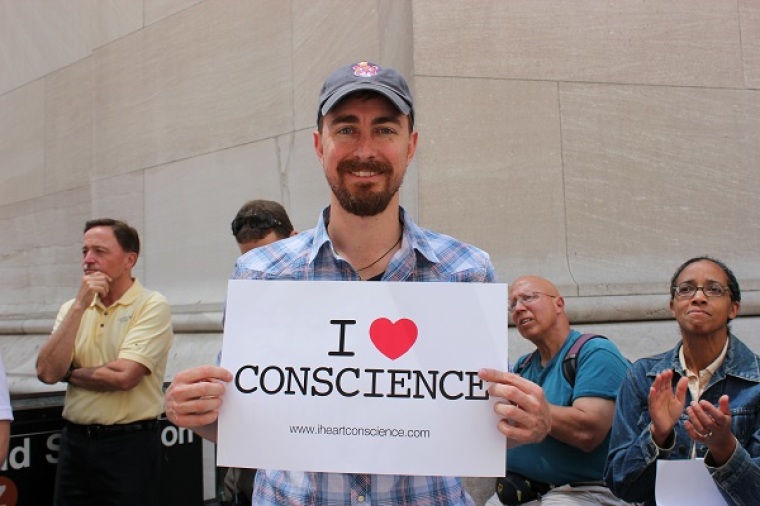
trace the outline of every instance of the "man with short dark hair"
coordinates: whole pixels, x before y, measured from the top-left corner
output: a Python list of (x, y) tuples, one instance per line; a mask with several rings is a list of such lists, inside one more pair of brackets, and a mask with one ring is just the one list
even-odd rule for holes
[[(447, 236), (417, 226), (399, 203), (399, 188), (416, 150), (418, 136), (413, 127), (413, 100), (406, 81), (398, 72), (365, 61), (339, 68), (328, 77), (320, 93), (317, 120), (318, 128), (313, 135), (314, 148), (332, 192), (330, 203), (321, 213), (315, 228), (249, 253), (238, 259), (233, 277), (238, 279), (373, 280), (404, 282), (490, 282), (495, 280), (494, 268), (485, 252)], [(405, 476), (259, 470), (255, 481), (253, 504), (260, 505), (298, 504), (303, 506), (329, 504), (393, 504), (399, 506), (430, 504), (454, 506), (473, 504), (458, 477)], [(178, 425), (190, 428), (203, 437), (216, 441), (218, 411), (227, 382), (232, 380), (231, 372), (218, 367), (205, 366), (179, 372), (166, 394), (167, 417)]]
[(295, 235), (296, 233), (287, 213), (282, 205), (274, 201), (258, 199), (246, 202), (237, 213), (231, 224), (232, 232), (235, 237), (241, 253), (244, 254), (254, 248), (266, 245), (281, 239)]
[(168, 354), (173, 338), (169, 303), (161, 294), (146, 289), (131, 275), (140, 251), (139, 237), (135, 229), (120, 220), (99, 219), (86, 222), (82, 251), (82, 267), (84, 272), (77, 295), (60, 308), (52, 334), (40, 349), (36, 366), (38, 378), (45, 383), (52, 384), (60, 381), (68, 383), (63, 412), (65, 423), (61, 436), (54, 497), (54, 505), (158, 505), (161, 453), (159, 417), (163, 410), (163, 383)]

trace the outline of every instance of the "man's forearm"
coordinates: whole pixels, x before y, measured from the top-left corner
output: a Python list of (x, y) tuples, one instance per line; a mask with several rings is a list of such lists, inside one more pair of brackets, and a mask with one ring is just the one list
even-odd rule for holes
[(130, 390), (136, 386), (144, 375), (148, 374), (149, 370), (143, 365), (133, 361), (125, 359), (118, 359), (118, 360), (96, 367), (89, 367), (75, 368), (71, 373), (68, 382), (73, 385), (87, 390), (104, 392), (113, 391), (125, 391)]
[[(549, 435), (556, 439), (586, 452), (593, 451), (605, 438), (611, 426), (611, 414), (605, 410), (588, 412), (573, 406), (559, 406), (551, 405), (553, 424)], [(611, 408), (614, 409), (614, 403)]]
[(71, 364), (76, 337), (85, 309), (74, 303), (58, 327), (41, 347), (38, 356), (36, 370), (38, 378), (45, 383), (51, 384), (60, 381), (67, 372)]
[(0, 462), (4, 461), (7, 455), (9, 447), (10, 433), (10, 420), (0, 420)]

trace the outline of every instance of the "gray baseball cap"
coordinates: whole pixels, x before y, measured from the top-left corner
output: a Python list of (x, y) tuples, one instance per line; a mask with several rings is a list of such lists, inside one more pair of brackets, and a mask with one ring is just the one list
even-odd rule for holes
[(400, 73), (390, 68), (384, 68), (370, 62), (363, 61), (341, 67), (327, 77), (320, 92), (319, 101), (318, 117), (326, 115), (341, 99), (354, 92), (362, 90), (370, 90), (381, 94), (390, 100), (402, 114), (413, 116), (413, 99), (406, 80)]

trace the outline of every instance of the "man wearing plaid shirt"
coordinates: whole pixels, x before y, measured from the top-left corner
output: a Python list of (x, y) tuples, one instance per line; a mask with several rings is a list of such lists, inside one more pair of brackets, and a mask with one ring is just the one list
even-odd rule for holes
[[(417, 226), (399, 204), (399, 190), (407, 168), (415, 153), (418, 135), (413, 126), (413, 100), (406, 81), (398, 72), (366, 61), (336, 69), (325, 81), (320, 96), (314, 147), (332, 191), (330, 205), (323, 210), (315, 228), (256, 250), (239, 259), (234, 271), (233, 279), (349, 280), (469, 282), (494, 282), (496, 276), (488, 255), (475, 247)], [(357, 504), (410, 505), (472, 505), (473, 501), (456, 477), (402, 476), (263, 470), (257, 473), (253, 505), (334, 505)], [(217, 367), (203, 366), (178, 373), (166, 396), (167, 415), (175, 424), (192, 429), (203, 437), (215, 441), (218, 410), (224, 390), (224, 383), (232, 380), (230, 372)], [(485, 380), (496, 381), (497, 372), (492, 372)]]

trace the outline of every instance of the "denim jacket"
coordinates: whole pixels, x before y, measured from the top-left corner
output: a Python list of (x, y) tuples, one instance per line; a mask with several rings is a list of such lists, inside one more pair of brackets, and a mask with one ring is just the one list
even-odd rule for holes
[[(651, 420), (648, 410), (649, 389), (658, 373), (668, 369), (674, 370), (673, 385), (685, 374), (679, 360), (680, 343), (674, 349), (655, 356), (638, 360), (629, 371), (618, 396), (605, 472), (605, 480), (612, 491), (626, 501), (641, 502), (647, 505), (655, 505), (656, 462), (658, 458), (672, 460), (690, 458), (694, 449), (697, 457), (703, 458), (707, 453), (706, 445), (694, 442), (688, 435), (684, 426), (687, 416), (684, 411), (674, 428), (675, 436), (674, 444), (670, 450), (658, 449), (651, 436), (649, 428)], [(701, 398), (716, 404), (723, 394), (728, 394), (732, 418), (732, 431), (739, 444), (730, 459), (721, 467), (706, 466), (721, 493), (729, 505), (747, 506), (757, 505), (760, 497), (760, 358), (731, 333), (725, 360), (710, 380)], [(691, 393), (687, 390), (686, 406), (691, 402)]]

